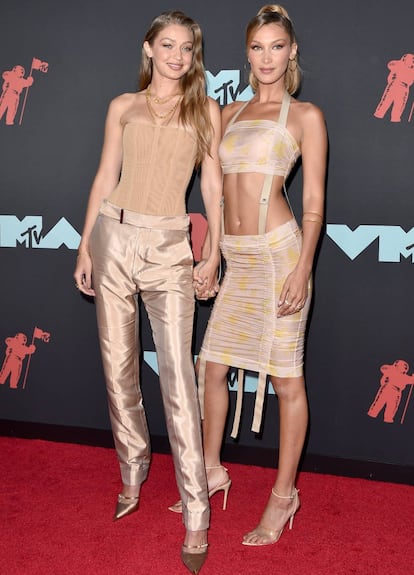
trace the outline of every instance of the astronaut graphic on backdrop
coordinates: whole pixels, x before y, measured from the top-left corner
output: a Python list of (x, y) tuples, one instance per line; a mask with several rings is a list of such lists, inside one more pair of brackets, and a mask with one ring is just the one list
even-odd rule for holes
[(27, 338), (25, 334), (21, 333), (17, 333), (14, 337), (8, 337), (5, 341), (7, 347), (6, 348), (5, 356), (0, 373), (0, 384), (4, 384), (10, 375), (10, 389), (17, 389), (22, 369), (23, 360), (28, 355), (33, 354), (36, 350), (35, 344), (27, 345)]
[(24, 88), (31, 87), (35, 79), (30, 75), (26, 78), (24, 78), (25, 70), (21, 65), (15, 65), (12, 70), (3, 72), (2, 76), (3, 80), (2, 92), (0, 96), (0, 120), (6, 112), (6, 125), (13, 125), (19, 104), (20, 99), (20, 95)]
[[(400, 122), (408, 100), (410, 88), (414, 81), (414, 54), (407, 53), (402, 56), (400, 60), (393, 60), (388, 63), (389, 74), (387, 80), (387, 84), (380, 101), (374, 113), (375, 118), (383, 118), (391, 106), (391, 122)], [(412, 108), (408, 121), (411, 120), (413, 110)]]
[(384, 423), (393, 423), (396, 414), (401, 401), (402, 393), (406, 386), (410, 385), (414, 385), (414, 374), (408, 376), (409, 364), (403, 360), (396, 360), (392, 365), (384, 365), (380, 368), (382, 375), (380, 381), (380, 387), (368, 411), (368, 415), (374, 418), (376, 418), (384, 407)]

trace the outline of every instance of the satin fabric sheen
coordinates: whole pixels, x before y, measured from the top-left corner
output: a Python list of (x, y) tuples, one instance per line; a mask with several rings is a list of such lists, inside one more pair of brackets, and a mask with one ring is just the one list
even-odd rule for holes
[(137, 295), (140, 295), (150, 321), (158, 360), (160, 384), (170, 444), (174, 461), (177, 483), (183, 505), (183, 520), (187, 529), (198, 531), (209, 527), (209, 504), (202, 450), (200, 417), (191, 347), (193, 333), (194, 295), (192, 284), (193, 259), (188, 236), (189, 216), (149, 216), (122, 209), (104, 201), (91, 235), (90, 241), (99, 337), (107, 388), (110, 417), (123, 483), (127, 485), (139, 485), (147, 478), (151, 455), (150, 441), (140, 385), (139, 355), (140, 345), (138, 335), (139, 313)]

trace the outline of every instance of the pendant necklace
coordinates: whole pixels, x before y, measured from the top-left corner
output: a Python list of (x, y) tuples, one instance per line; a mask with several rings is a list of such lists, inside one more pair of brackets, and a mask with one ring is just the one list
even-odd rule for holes
[(161, 98), (152, 95), (151, 92), (150, 87), (151, 89), (151, 84), (149, 84), (147, 88), (148, 97), (154, 101), (154, 103), (158, 104), (160, 105), (165, 104), (171, 100), (176, 96), (181, 94), (174, 94)]
[[(178, 106), (181, 101), (181, 94), (175, 94), (161, 99), (152, 97), (150, 90), (150, 84), (146, 90), (146, 101), (148, 110), (151, 116), (155, 123), (157, 119), (164, 120), (163, 125), (167, 125), (173, 116)], [(154, 108), (152, 104), (151, 99), (153, 99), (155, 103), (160, 103), (158, 104), (166, 103), (172, 99), (178, 96), (177, 100), (171, 108), (162, 114), (157, 112)]]

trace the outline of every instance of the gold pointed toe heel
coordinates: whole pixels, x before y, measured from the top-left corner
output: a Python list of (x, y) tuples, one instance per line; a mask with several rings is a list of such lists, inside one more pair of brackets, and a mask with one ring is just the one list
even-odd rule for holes
[(182, 501), (180, 500), (179, 499), (176, 503), (168, 507), (168, 511), (169, 510), (175, 513), (182, 513)]
[[(228, 495), (232, 482), (228, 474), (228, 469), (221, 465), (215, 466), (206, 466), (207, 475), (209, 470), (214, 469), (223, 469), (223, 480), (215, 486), (209, 490), (208, 494), (209, 498), (220, 491), (223, 491), (223, 504), (222, 509), (226, 511)], [(173, 505), (167, 508), (171, 511), (177, 513), (182, 513), (182, 501), (180, 500)]]
[(113, 521), (116, 521), (132, 513), (138, 509), (139, 497), (127, 497), (121, 494), (119, 494), (113, 518)]
[(255, 529), (244, 536), (242, 544), (248, 546), (264, 546), (276, 543), (280, 538), (287, 523), (289, 522), (289, 529), (292, 529), (294, 517), (300, 506), (299, 491), (294, 487), (291, 496), (281, 496), (272, 488), (272, 495), (277, 498), (282, 499), (289, 499), (291, 502), (291, 509), (286, 509), (287, 513), (287, 517), (280, 529), (275, 529), (267, 527), (260, 523)]
[(208, 551), (208, 542), (200, 545), (194, 546), (183, 545), (181, 552), (181, 558), (183, 563), (192, 574), (197, 575), (200, 571), (207, 557)]

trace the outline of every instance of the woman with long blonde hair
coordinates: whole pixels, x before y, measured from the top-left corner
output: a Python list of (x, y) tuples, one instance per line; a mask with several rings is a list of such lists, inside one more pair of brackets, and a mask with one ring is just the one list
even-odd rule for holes
[[(198, 573), (207, 555), (207, 530), (209, 523), (209, 505), (202, 449), (200, 418), (191, 348), (193, 330), (194, 300), (193, 280), (210, 292), (214, 290), (219, 254), (221, 174), (217, 153), (221, 130), (218, 104), (206, 96), (204, 69), (202, 59), (202, 35), (199, 25), (180, 11), (168, 11), (154, 19), (143, 41), (139, 92), (120, 95), (112, 101), (108, 110), (101, 161), (91, 189), (74, 278), (79, 291), (95, 297), (99, 336), (107, 389), (111, 423), (123, 484), (117, 500), (114, 521), (137, 511), (141, 484), (147, 479), (150, 460), (150, 442), (140, 387), (137, 295), (141, 298), (149, 317), (158, 358), (160, 384), (178, 486), (182, 499), (186, 532), (181, 554), (184, 563), (192, 573)], [(195, 166), (201, 166), (200, 186), (209, 224), (211, 253), (193, 272), (193, 259), (188, 237), (189, 217), (186, 213), (185, 196)]]

